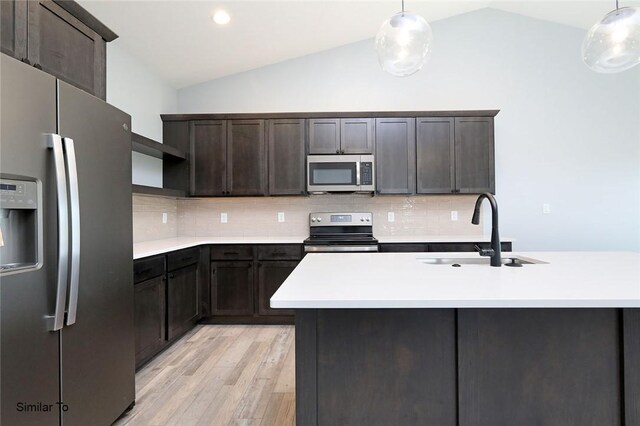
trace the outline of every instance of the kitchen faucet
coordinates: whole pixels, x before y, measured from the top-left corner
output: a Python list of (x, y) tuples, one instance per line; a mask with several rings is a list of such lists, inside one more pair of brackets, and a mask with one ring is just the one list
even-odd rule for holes
[(491, 256), (490, 266), (501, 267), (501, 245), (499, 237), (498, 224), (498, 208), (497, 203), (494, 197), (491, 193), (481, 193), (476, 201), (474, 212), (471, 222), (475, 225), (479, 225), (480, 209), (482, 202), (485, 198), (489, 200), (491, 206), (492, 216), (491, 249), (485, 249), (475, 244), (475, 248), (481, 256)]

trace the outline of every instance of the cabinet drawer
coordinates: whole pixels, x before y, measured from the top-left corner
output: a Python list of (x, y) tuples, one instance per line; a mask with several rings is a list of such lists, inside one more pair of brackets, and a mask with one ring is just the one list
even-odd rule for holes
[(227, 245), (223, 246), (211, 246), (211, 260), (253, 260), (254, 255), (253, 246), (249, 245)]
[(302, 245), (263, 245), (258, 247), (258, 253), (257, 255), (259, 260), (297, 260), (301, 259), (302, 251)]
[(199, 262), (200, 252), (199, 246), (195, 248), (188, 249), (170, 253), (167, 256), (167, 270), (172, 271), (189, 265), (194, 264)]
[(136, 260), (134, 263), (134, 283), (139, 283), (164, 274), (165, 270), (165, 256), (161, 255), (162, 256), (157, 256), (140, 260)]

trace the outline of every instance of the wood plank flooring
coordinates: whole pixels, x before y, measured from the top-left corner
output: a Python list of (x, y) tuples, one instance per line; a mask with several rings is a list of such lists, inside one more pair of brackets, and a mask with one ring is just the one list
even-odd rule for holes
[(250, 325), (199, 325), (140, 370), (136, 375), (136, 405), (132, 410), (116, 422), (116, 426), (131, 425), (214, 425), (281, 426), (295, 424), (294, 326)]

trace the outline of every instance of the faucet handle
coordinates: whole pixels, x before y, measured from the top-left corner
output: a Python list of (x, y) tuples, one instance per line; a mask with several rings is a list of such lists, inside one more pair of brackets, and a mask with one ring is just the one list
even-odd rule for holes
[(480, 256), (483, 256), (490, 257), (495, 255), (495, 251), (491, 248), (483, 248), (481, 247), (477, 244), (475, 244), (474, 247), (475, 250), (479, 252)]

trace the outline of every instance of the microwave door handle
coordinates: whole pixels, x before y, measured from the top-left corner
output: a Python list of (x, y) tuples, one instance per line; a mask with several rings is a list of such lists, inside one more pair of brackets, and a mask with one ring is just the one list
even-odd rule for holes
[(47, 147), (53, 150), (57, 195), (58, 233), (58, 268), (56, 294), (55, 309), (53, 316), (46, 316), (49, 331), (56, 331), (62, 329), (64, 325), (64, 318), (66, 301), (68, 272), (69, 246), (68, 205), (65, 163), (62, 140), (61, 136), (54, 134), (45, 134)]
[(74, 324), (76, 320), (79, 284), (80, 250), (80, 211), (79, 196), (78, 177), (74, 141), (70, 138), (63, 138), (69, 181), (69, 200), (71, 219), (71, 258), (70, 281), (68, 308), (66, 323), (67, 326)]
[(361, 183), (360, 166), (360, 161), (357, 161), (356, 164), (356, 186), (360, 187)]

